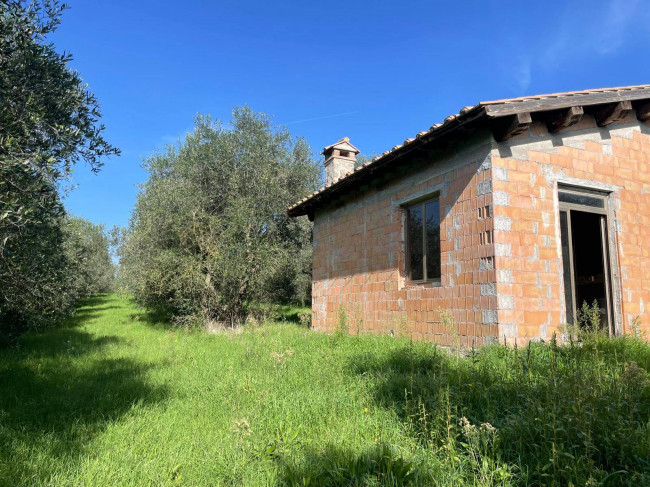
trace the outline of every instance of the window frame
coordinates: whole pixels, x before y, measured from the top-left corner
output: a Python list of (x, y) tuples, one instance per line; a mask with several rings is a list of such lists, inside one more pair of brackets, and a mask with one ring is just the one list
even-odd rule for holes
[[(609, 208), (608, 209), (609, 192), (604, 190), (600, 191), (588, 188), (584, 188), (562, 184), (558, 184), (557, 191), (557, 195), (558, 205), (564, 209), (581, 211), (599, 214), (607, 216)], [(565, 193), (578, 196), (585, 196), (601, 200), (603, 203), (603, 207), (594, 206), (572, 202), (561, 201), (560, 193)]]
[[(562, 235), (561, 217), (563, 212), (565, 213), (568, 244), (568, 255), (565, 255), (560, 241), (560, 253), (563, 270), (563, 281), (567, 270), (571, 278), (569, 286), (571, 294), (570, 299), (567, 295), (567, 285), (566, 281), (561, 292), (564, 297), (565, 305), (566, 321), (568, 321), (569, 311), (571, 311), (572, 320), (575, 324), (578, 310), (576, 298), (575, 271), (573, 241), (571, 229), (572, 211), (601, 215), (601, 245), (603, 257), (605, 299), (607, 304), (608, 334), (613, 335), (618, 334), (618, 318), (615, 301), (615, 292), (616, 280), (614, 271), (616, 259), (612, 254), (610, 238), (610, 225), (609, 200), (612, 192), (605, 190), (601, 190), (559, 183), (557, 187), (558, 215), (557, 216), (561, 239)], [(603, 207), (573, 202), (561, 201), (560, 192), (580, 196), (586, 196), (603, 201)]]
[[(439, 247), (441, 247), (441, 237), (440, 230), (441, 216), (440, 195), (437, 193), (403, 203), (402, 207), (403, 209), (405, 256), (404, 268), (406, 278), (409, 283), (418, 284), (427, 284), (440, 285), (442, 274), (442, 248), (439, 249), (441, 262), (440, 269), (440, 276), (429, 278), (427, 274), (427, 251), (426, 205), (431, 202), (438, 201), (438, 229)], [(411, 246), (409, 240), (409, 219), (408, 215), (409, 209), (417, 206), (421, 207), (423, 221), (422, 228), (422, 255), (423, 279), (412, 279), (412, 270), (410, 265), (411, 255)]]

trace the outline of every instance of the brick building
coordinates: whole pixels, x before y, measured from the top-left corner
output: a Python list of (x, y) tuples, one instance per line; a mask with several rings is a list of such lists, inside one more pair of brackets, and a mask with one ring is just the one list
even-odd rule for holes
[[(584, 302), (598, 301), (603, 327), (613, 334), (630, 333), (635, 322), (650, 333), (650, 84), (491, 101), (465, 109), (355, 169), (356, 149), (347, 138), (325, 148), (326, 186), (288, 209), (290, 216), (308, 215), (313, 222), (313, 328), (333, 331), (344, 317), (349, 329), (379, 333), (404, 332), (417, 339), (471, 346), (496, 340), (523, 343), (533, 339), (548, 339), (561, 324), (576, 321), (576, 310)], [(453, 315), (454, 329), (439, 315), (442, 309)]]

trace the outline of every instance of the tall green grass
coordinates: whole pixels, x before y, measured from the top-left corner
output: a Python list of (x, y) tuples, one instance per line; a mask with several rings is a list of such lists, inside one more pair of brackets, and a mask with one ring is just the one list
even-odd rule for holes
[(63, 327), (24, 336), (16, 349), (0, 350), (0, 485), (280, 485), (631, 485), (650, 485), (650, 347), (639, 339), (592, 336), (570, 345), (532, 344), (527, 348), (487, 347), (460, 358), (428, 344), (387, 337), (324, 335), (300, 325), (299, 310), (290, 310), (289, 321), (212, 335), (197, 331), (177, 329), (135, 307), (129, 299), (103, 295), (85, 302)]

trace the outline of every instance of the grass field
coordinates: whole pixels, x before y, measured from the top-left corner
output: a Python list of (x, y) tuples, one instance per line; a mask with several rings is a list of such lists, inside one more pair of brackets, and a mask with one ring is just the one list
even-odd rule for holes
[(0, 485), (83, 485), (88, 486), (197, 485), (650, 485), (650, 346), (638, 340), (594, 337), (581, 346), (534, 345), (521, 349), (493, 346), (460, 358), (432, 346), (389, 337), (327, 335), (316, 333), (289, 321), (215, 335), (175, 329), (136, 308), (130, 300), (111, 295), (88, 299), (63, 327), (23, 336), (16, 349), (0, 350)]

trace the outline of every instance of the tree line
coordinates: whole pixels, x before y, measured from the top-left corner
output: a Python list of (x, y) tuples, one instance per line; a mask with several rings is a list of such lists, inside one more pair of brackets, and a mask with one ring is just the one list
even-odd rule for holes
[[(148, 157), (143, 163), (150, 176), (141, 188), (128, 227), (114, 230), (111, 238), (104, 227), (66, 213), (60, 194), (75, 165), (81, 162), (98, 172), (107, 157), (119, 155), (119, 150), (105, 140), (99, 104), (80, 77), (69, 65), (72, 56), (58, 53), (47, 37), (56, 29), (66, 6), (55, 0), (10, 0), (0, 3), (0, 342), (26, 331), (53, 324), (71, 313), (78, 298), (113, 289), (116, 271), (120, 288), (132, 294), (138, 303), (152, 309), (162, 309), (179, 324), (203, 324), (211, 322), (232, 326), (263, 313), (270, 303), (309, 300), (311, 290), (311, 224), (305, 219), (289, 219), (286, 207), (318, 188), (322, 178), (305, 139), (295, 138), (284, 128), (274, 126), (270, 117), (246, 107), (234, 109), (231, 122), (213, 121), (209, 116), (197, 115), (194, 130), (178, 143)], [(109, 251), (110, 243), (116, 243), (120, 270), (114, 266)]]
[(61, 201), (61, 189), (76, 163), (83, 160), (94, 170), (99, 170), (102, 157), (119, 154), (118, 150), (104, 140), (97, 99), (86, 88), (78, 74), (69, 68), (70, 54), (58, 54), (46, 37), (56, 29), (65, 6), (55, 1), (26, 2), (10, 0), (0, 3), (0, 342), (4, 342), (25, 331), (54, 323), (72, 312), (78, 297), (108, 290), (114, 273), (113, 265), (108, 252), (108, 236), (102, 227), (67, 214)]

